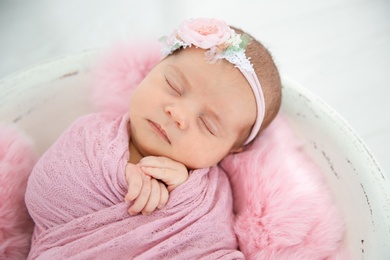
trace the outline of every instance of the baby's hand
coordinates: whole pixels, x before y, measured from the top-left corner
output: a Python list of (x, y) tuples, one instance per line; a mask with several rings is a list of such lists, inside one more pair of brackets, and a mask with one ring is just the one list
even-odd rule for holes
[(170, 192), (177, 187), (183, 183), (188, 179), (188, 171), (186, 167), (181, 163), (165, 157), (148, 156), (143, 158), (138, 164), (146, 175), (148, 175), (165, 183), (167, 187), (169, 192)]
[(140, 166), (128, 163), (126, 167), (126, 178), (128, 185), (128, 192), (125, 197), (125, 201), (129, 202), (134, 200), (134, 202), (131, 206), (128, 211), (130, 215), (135, 215), (141, 212), (145, 215), (149, 215), (151, 213), (157, 208), (163, 208), (168, 200), (168, 191), (166, 186), (160, 181), (147, 175), (141, 170)]

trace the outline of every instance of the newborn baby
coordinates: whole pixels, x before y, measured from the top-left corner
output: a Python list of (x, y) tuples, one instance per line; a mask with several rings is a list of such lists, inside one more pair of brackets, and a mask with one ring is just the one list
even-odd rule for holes
[(117, 118), (102, 114), (87, 115), (77, 120), (40, 159), (29, 179), (26, 195), (26, 204), (36, 225), (29, 259), (64, 258), (80, 259), (91, 258), (155, 258), (222, 258), (231, 259), (244, 258), (238, 247), (232, 224), (233, 218), (231, 189), (226, 175), (217, 165), (226, 155), (242, 151), (275, 117), (280, 105), (281, 94), (279, 74), (269, 53), (260, 43), (240, 30), (227, 26), (224, 22), (213, 19), (198, 19), (184, 22), (167, 40), (164, 50), (165, 56), (138, 86), (131, 97), (129, 112)]

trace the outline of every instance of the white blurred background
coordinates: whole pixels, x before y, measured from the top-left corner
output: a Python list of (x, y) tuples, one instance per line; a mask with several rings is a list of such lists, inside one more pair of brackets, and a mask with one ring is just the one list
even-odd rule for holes
[(126, 0), (0, 0), (0, 78), (51, 58), (88, 49), (106, 47), (115, 42), (140, 38), (156, 39), (171, 32), (183, 19), (198, 17), (213, 17), (223, 19), (231, 24), (244, 29), (259, 39), (271, 50), (281, 73), (300, 83), (335, 109), (352, 127), (364, 141), (377, 159), (385, 173), (390, 174), (390, 158), (388, 154), (390, 146), (390, 0), (235, 0), (146, 0), (140, 1)]

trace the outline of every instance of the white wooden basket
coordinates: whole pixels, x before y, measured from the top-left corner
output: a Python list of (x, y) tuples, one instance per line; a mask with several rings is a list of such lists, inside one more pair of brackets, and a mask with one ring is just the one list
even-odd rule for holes
[[(373, 156), (351, 127), (329, 106), (298, 84), (284, 77), (283, 82), (283, 99), (281, 112), (287, 117), (297, 135), (304, 141), (306, 150), (313, 160), (320, 166), (324, 173), (333, 195), (345, 216), (347, 227), (347, 233), (346, 242), (350, 250), (361, 259), (390, 259), (390, 182), (388, 178), (383, 172)], [(95, 52), (91, 51), (72, 55), (66, 56), (37, 65), (9, 76), (0, 81), (0, 122), (15, 123), (35, 140), (39, 153), (44, 152), (66, 127), (78, 116), (92, 111), (87, 96), (88, 73), (95, 56)]]

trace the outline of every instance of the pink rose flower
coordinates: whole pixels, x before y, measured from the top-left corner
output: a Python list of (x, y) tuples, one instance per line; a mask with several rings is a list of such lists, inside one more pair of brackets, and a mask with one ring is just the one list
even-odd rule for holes
[(214, 46), (217, 46), (226, 42), (230, 38), (233, 31), (225, 22), (220, 20), (215, 19), (201, 18), (184, 22), (180, 28), (176, 32), (178, 37), (184, 42), (188, 44), (192, 44), (203, 49), (208, 49)]

